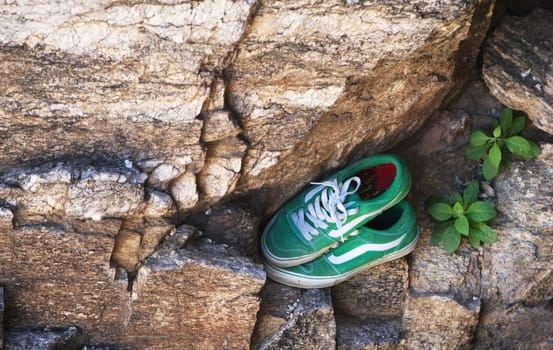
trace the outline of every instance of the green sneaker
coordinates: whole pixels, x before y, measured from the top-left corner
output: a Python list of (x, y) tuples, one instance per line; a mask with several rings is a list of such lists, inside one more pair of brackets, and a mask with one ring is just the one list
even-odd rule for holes
[(369, 268), (398, 258), (408, 254), (414, 249), (418, 238), (418, 231), (414, 212), (410, 204), (405, 200), (396, 205), (354, 232), (350, 234), (351, 238), (313, 261), (297, 266), (286, 268), (277, 267), (265, 262), (265, 269), (268, 276), (272, 279), (286, 285), (303, 288), (320, 288), (332, 286), (345, 280)]
[(363, 159), (347, 167), (323, 181), (314, 183), (282, 207), (269, 223), (262, 234), (261, 247), (264, 257), (270, 264), (280, 267), (289, 267), (299, 265), (314, 260), (340, 241), (344, 242), (351, 233), (370, 220), (402, 200), (410, 189), (411, 177), (404, 163), (398, 158), (392, 155), (379, 155)]

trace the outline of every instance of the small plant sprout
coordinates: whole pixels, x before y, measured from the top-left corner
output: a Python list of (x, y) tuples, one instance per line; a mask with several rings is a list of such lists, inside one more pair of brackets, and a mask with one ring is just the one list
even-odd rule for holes
[(541, 152), (540, 147), (535, 143), (523, 137), (518, 135), (524, 129), (526, 122), (526, 116), (518, 116), (513, 119), (513, 111), (509, 108), (505, 108), (501, 113), (499, 119), (494, 121), (494, 129), (491, 136), (480, 130), (473, 132), (470, 136), (470, 142), (465, 149), (465, 155), (467, 159), (474, 160), (484, 159), (482, 166), (482, 172), (485, 179), (489, 181), (497, 175), (501, 166), (506, 169), (509, 169), (511, 165), (511, 158), (508, 152), (524, 160), (528, 160), (537, 157)]
[(479, 190), (479, 184), (477, 180), (473, 180), (466, 187), (463, 194), (455, 193), (450, 201), (435, 198), (431, 201), (427, 210), (429, 214), (437, 223), (431, 237), (431, 245), (437, 245), (441, 242), (445, 250), (449, 253), (453, 253), (460, 245), (462, 236), (465, 236), (468, 241), (474, 249), (478, 249), (481, 243), (491, 243), (496, 242), (498, 238), (494, 230), (486, 224), (496, 216), (496, 210), (492, 204), (484, 201), (477, 201)]

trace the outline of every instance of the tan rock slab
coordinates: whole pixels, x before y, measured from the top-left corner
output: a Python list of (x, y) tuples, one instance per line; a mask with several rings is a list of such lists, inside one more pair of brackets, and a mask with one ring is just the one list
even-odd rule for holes
[(184, 348), (199, 349), (248, 348), (259, 307), (258, 294), (265, 281), (265, 274), (259, 265), (254, 264), (248, 259), (217, 252), (219, 248), (209, 252), (204, 252), (193, 249), (182, 249), (176, 248), (161, 249), (143, 262), (133, 286), (132, 314), (129, 320), (126, 344), (136, 349), (166, 349), (178, 344)]
[(465, 348), (469, 346), (473, 335), (474, 330), (478, 322), (480, 307), (480, 302), (478, 298), (472, 303), (465, 306), (461, 305), (450, 296), (442, 295), (418, 295), (414, 293), (409, 293), (406, 302), (406, 306), (403, 317), (403, 343), (407, 348), (422, 349), (428, 348), (437, 349), (452, 349)]
[(535, 125), (549, 134), (553, 134), (553, 11), (541, 8), (537, 8), (526, 17), (507, 16), (486, 43), (484, 49), (482, 73), (483, 77), (491, 92), (497, 99), (513, 109), (526, 112)]

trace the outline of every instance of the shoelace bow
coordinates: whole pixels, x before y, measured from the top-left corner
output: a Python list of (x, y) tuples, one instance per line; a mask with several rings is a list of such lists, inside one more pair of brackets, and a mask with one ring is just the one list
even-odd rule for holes
[[(353, 202), (344, 203), (347, 196), (356, 193), (360, 186), (361, 182), (360, 178), (355, 176), (347, 180), (340, 184), (336, 179), (331, 181), (319, 182), (312, 182), (312, 184), (325, 186), (324, 188), (307, 207), (307, 211), (302, 208), (292, 214), (291, 218), (300, 231), (307, 240), (312, 240), (314, 235), (319, 235), (318, 228), (325, 229), (329, 227), (328, 223), (335, 223), (338, 229), (345, 223), (349, 215), (353, 215), (358, 212), (358, 208), (348, 208), (355, 203)], [(348, 189), (354, 181), (356, 185), (352, 191)], [(341, 240), (344, 241), (342, 234)], [(311, 224), (305, 220), (308, 219)]]

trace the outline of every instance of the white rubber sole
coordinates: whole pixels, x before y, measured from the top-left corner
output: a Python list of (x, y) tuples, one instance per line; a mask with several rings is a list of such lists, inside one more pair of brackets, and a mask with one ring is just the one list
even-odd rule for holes
[(359, 267), (344, 274), (330, 277), (312, 277), (301, 275), (299, 275), (278, 269), (266, 263), (263, 265), (268, 276), (275, 281), (286, 285), (301, 288), (321, 288), (330, 287), (342, 282), (358, 274), (378, 265), (400, 258), (412, 252), (415, 248), (418, 241), (419, 235), (418, 231), (414, 240), (409, 245), (402, 249), (370, 263)]

